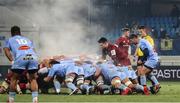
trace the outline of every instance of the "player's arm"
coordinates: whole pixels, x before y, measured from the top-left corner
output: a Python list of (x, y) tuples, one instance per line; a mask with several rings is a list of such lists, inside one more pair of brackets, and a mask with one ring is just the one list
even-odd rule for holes
[(96, 71), (94, 75), (94, 76), (96, 79), (101, 75), (101, 71), (100, 68), (99, 68), (96, 66), (95, 65)]
[(5, 53), (6, 56), (10, 62), (13, 62), (13, 57), (11, 53), (9, 48), (5, 47), (3, 49)]
[(146, 60), (149, 55), (149, 51), (147, 47), (145, 46), (147, 45), (143, 45), (139, 46), (143, 54), (143, 55), (140, 59), (142, 62)]
[(44, 79), (45, 82), (49, 82), (51, 79), (52, 81), (52, 79), (55, 74), (55, 72), (53, 68), (50, 68), (47, 78), (46, 76)]
[[(114, 49), (113, 49), (109, 52), (111, 52), (111, 58), (113, 61), (115, 65), (120, 66), (121, 64), (120, 65), (117, 58), (116, 49), (115, 47)], [(122, 54), (122, 53), (121, 52), (121, 54)]]
[(5, 44), (3, 48), (4, 51), (6, 56), (10, 62), (13, 62), (13, 57), (11, 53), (10, 48), (11, 48), (9, 40), (7, 40), (6, 39)]
[(45, 83), (46, 82), (48, 82), (53, 78), (51, 76), (48, 76), (44, 78)]

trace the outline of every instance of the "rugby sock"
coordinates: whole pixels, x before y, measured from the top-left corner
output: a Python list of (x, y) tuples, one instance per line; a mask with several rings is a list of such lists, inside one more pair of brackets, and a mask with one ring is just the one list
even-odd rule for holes
[(158, 85), (159, 83), (155, 76), (151, 74), (150, 73), (147, 77), (155, 84), (153, 85)]
[(38, 92), (37, 91), (33, 91), (32, 94), (32, 99), (33, 103), (37, 103), (38, 101)]
[(72, 83), (67, 83), (67, 85), (66, 83), (67, 87), (74, 91), (75, 90), (78, 88)]
[(54, 83), (55, 88), (56, 92), (56, 93), (60, 93), (61, 84), (59, 83), (60, 82), (55, 80)]
[(123, 84), (121, 84), (119, 88), (121, 90), (123, 90), (128, 89), (126, 88), (128, 87)]
[(141, 85), (137, 84), (135, 87), (136, 90), (139, 90), (144, 91), (144, 87)]
[(144, 75), (139, 77), (141, 78), (140, 79), (141, 85), (144, 85), (142, 86), (146, 85), (146, 76)]
[(9, 92), (9, 103), (14, 103), (14, 99), (16, 94), (16, 92)]

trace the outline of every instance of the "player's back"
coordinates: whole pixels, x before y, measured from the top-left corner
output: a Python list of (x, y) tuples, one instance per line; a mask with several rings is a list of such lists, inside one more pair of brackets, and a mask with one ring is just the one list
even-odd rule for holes
[(65, 67), (61, 64), (54, 64), (49, 71), (49, 74), (47, 75), (51, 76), (58, 75), (62, 77), (66, 76), (65, 75), (66, 70), (65, 69), (67, 68), (63, 68)]
[(16, 58), (22, 55), (30, 54), (35, 55), (34, 48), (33, 44), (32, 43), (28, 38), (18, 35), (16, 36), (14, 36), (10, 38), (9, 39), (6, 43), (6, 47), (7, 45), (11, 50), (13, 54), (14, 57)]
[[(146, 36), (142, 38), (146, 40), (153, 46), (154, 49), (154, 42), (153, 38), (149, 35)], [(137, 55), (138, 56), (143, 56), (143, 53), (140, 48), (138, 48)]]
[(103, 63), (99, 65), (100, 70), (101, 68), (101, 73), (102, 73), (106, 81), (107, 80), (111, 80), (113, 76), (117, 74), (118, 72), (118, 68), (113, 64), (109, 62), (105, 62), (107, 63)]
[(83, 66), (84, 72), (85, 77), (88, 77), (92, 75), (96, 72), (96, 70), (95, 66), (91, 65), (93, 64), (83, 63), (82, 68)]
[(153, 47), (147, 40), (143, 39), (141, 39), (139, 43), (139, 47), (142, 49), (143, 49), (147, 48), (149, 52), (149, 56), (146, 58), (157, 59), (158, 59), (157, 53), (155, 52)]

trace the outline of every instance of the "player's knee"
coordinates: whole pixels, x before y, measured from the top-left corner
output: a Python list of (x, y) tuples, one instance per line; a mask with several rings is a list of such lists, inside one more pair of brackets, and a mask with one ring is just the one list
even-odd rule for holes
[(17, 81), (18, 80), (12, 80), (11, 78), (11, 82), (9, 86), (10, 87), (10, 91), (16, 91)]
[(84, 76), (82, 75), (80, 76), (78, 76), (77, 80), (77, 84), (78, 86), (83, 84), (84, 82)]
[(72, 83), (74, 80), (74, 76), (66, 76), (65, 81), (67, 83)]
[(132, 88), (133, 86), (132, 82), (129, 80), (130, 81), (126, 81), (125, 84), (126, 86)]
[(99, 86), (104, 85), (104, 81), (102, 80), (97, 80), (96, 83), (97, 81), (97, 86)]

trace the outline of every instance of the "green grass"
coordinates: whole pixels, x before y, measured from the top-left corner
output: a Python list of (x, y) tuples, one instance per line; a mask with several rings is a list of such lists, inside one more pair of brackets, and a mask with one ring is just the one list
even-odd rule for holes
[[(39, 96), (39, 101), (42, 102), (180, 102), (180, 82), (161, 82), (161, 85), (162, 87), (160, 91), (157, 95), (152, 95), (148, 96), (140, 95), (141, 94), (135, 95), (124, 96), (118, 95), (82, 95), (74, 95), (70, 96), (66, 95), (59, 95), (51, 94), (47, 95), (41, 94)], [(15, 101), (18, 102), (31, 102), (31, 94), (28, 94), (24, 95), (16, 95)], [(0, 102), (6, 102), (8, 94), (0, 94)]]

